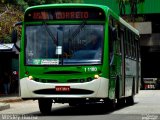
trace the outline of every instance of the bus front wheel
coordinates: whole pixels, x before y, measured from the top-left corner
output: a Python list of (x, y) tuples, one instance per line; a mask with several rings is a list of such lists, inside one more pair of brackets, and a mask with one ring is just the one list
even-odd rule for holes
[(52, 99), (39, 99), (38, 101), (40, 112), (43, 114), (49, 114), (51, 112), (52, 104)]
[(106, 101), (105, 99), (105, 103), (104, 101), (106, 108), (107, 106), (108, 110), (114, 111), (116, 108), (116, 100), (115, 99), (111, 100), (112, 99), (107, 99)]

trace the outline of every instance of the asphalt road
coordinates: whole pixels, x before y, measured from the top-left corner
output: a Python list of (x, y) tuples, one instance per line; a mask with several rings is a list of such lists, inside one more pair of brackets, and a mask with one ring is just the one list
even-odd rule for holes
[(1, 117), (0, 115), (0, 119), (5, 120), (11, 120), (9, 119), (16, 120), (44, 120), (94, 120), (160, 120), (160, 91), (158, 90), (143, 90), (145, 91), (140, 91), (140, 93), (139, 94), (135, 96), (135, 104), (131, 106), (125, 106), (125, 105), (113, 111), (112, 111), (108, 109), (102, 104), (90, 105), (74, 107), (71, 107), (67, 104), (52, 104), (53, 108), (51, 114), (45, 116), (40, 113), (39, 110), (37, 101), (30, 101), (32, 100), (12, 103), (10, 103), (10, 109), (5, 109), (7, 110), (0, 111)]

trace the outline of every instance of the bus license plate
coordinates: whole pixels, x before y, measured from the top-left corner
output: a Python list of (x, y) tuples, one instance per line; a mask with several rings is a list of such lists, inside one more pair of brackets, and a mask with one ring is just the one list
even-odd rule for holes
[(62, 92), (60, 91), (64, 92), (62, 91), (69, 92), (70, 90), (70, 86), (56, 86), (55, 88), (57, 92)]

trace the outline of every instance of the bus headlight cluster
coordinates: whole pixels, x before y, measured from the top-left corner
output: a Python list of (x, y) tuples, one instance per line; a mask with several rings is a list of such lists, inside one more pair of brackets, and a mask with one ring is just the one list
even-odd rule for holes
[(96, 74), (95, 76), (94, 74), (94, 78), (97, 79), (100, 77), (100, 76)]
[(29, 76), (28, 79), (29, 80), (33, 80), (33, 76)]

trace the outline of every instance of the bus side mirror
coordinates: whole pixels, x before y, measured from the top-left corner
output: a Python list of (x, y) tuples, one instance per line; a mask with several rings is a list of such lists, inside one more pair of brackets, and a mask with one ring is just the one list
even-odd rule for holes
[(12, 44), (13, 42), (15, 47), (20, 53), (20, 48), (21, 47), (17, 46), (16, 42), (17, 44), (18, 37), (17, 30), (15, 28), (12, 32), (12, 36), (11, 40), (12, 38)]
[(12, 32), (12, 43), (14, 43), (14, 45), (17, 41), (17, 30), (15, 28)]
[(117, 29), (115, 27), (111, 26), (109, 26), (109, 29), (110, 33), (109, 33), (111, 37), (112, 40), (115, 41), (117, 40)]
[(20, 53), (20, 47), (16, 44), (18, 40), (18, 33), (16, 29), (15, 28), (17, 26), (22, 25), (22, 22), (17, 22), (14, 26), (13, 32), (12, 30), (12, 34), (11, 38), (12, 36), (11, 40), (12, 38), (12, 44), (13, 42), (15, 47)]

